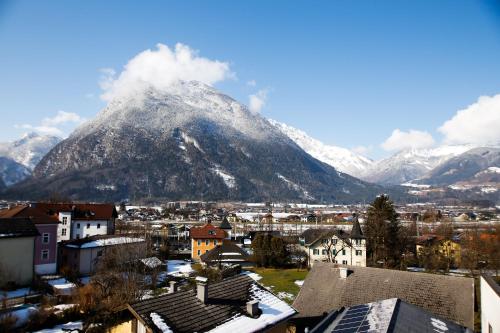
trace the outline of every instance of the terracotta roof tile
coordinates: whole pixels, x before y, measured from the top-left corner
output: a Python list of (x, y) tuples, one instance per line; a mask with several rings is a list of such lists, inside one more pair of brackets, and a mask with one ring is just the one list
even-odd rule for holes
[(195, 227), (191, 228), (190, 233), (190, 237), (194, 239), (224, 239), (226, 236), (225, 231), (215, 226), (210, 223), (208, 223), (201, 227)]

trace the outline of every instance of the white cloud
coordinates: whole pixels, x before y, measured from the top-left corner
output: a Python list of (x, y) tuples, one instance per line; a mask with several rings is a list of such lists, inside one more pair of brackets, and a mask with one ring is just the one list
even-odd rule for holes
[(385, 150), (390, 151), (398, 151), (411, 148), (426, 148), (432, 146), (435, 142), (431, 134), (427, 132), (423, 131), (413, 130), (409, 130), (408, 132), (402, 131), (399, 129), (395, 129), (392, 133), (390, 137), (385, 140), (380, 146)]
[(373, 146), (365, 146), (361, 145), (359, 146), (358, 146), (351, 148), (352, 151), (358, 154), (366, 156), (373, 148)]
[(462, 110), (459, 110), (451, 119), (447, 121), (437, 130), (444, 135), (444, 142), (450, 144), (498, 144), (500, 141), (500, 94), (493, 96), (482, 96), (473, 104)]
[(116, 78), (116, 72), (109, 68), (101, 70), (102, 74), (100, 84), (103, 91), (101, 98), (108, 101), (116, 97), (139, 92), (146, 86), (152, 86), (160, 90), (168, 89), (172, 85), (179, 81), (188, 81), (195, 80), (210, 85), (229, 78), (235, 78), (235, 74), (231, 72), (228, 63), (210, 59), (199, 56), (197, 51), (184, 44), (176, 43), (174, 50), (163, 44), (157, 44), (157, 50), (148, 49), (140, 53), (131, 59), (124, 67), (123, 71)]
[(251, 87), (255, 87), (257, 84), (255, 80), (248, 80), (246, 84)]
[(264, 90), (260, 90), (255, 94), (249, 95), (249, 110), (256, 113), (260, 112), (266, 103), (267, 99), (268, 90), (266, 89), (262, 89)]
[(62, 137), (66, 136), (64, 130), (71, 129), (85, 121), (85, 119), (75, 113), (68, 112), (62, 111), (58, 111), (54, 117), (47, 117), (43, 119), (39, 125), (26, 124), (16, 125), (13, 127), (20, 129), (24, 129), (44, 134), (58, 136)]

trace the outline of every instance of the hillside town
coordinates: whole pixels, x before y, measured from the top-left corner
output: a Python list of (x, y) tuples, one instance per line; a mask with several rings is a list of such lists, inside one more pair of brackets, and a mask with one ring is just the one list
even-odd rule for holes
[[(0, 326), (2, 331), (77, 332), (255, 332), (336, 332), (345, 327), (402, 333), (408, 325), (421, 331), (464, 332), (495, 330), (499, 328), (500, 212), (497, 208), (423, 205), (396, 205), (385, 195), (380, 195), (370, 205), (321, 205), (266, 203), (171, 202), (155, 206), (141, 206), (68, 202), (3, 202), (0, 212), (0, 247), (5, 254), (0, 259)], [(358, 311), (369, 319), (350, 319)]]

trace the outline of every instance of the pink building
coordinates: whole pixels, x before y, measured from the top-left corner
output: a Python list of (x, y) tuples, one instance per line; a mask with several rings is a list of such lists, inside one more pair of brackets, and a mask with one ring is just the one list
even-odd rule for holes
[(40, 235), (35, 238), (35, 243), (33, 263), (35, 273), (39, 275), (50, 274), (56, 273), (57, 269), (57, 240), (59, 221), (57, 215), (52, 214), (48, 214), (43, 210), (39, 209), (35, 206), (24, 205), (20, 205), (0, 212), (0, 218), (28, 218), (32, 221)]

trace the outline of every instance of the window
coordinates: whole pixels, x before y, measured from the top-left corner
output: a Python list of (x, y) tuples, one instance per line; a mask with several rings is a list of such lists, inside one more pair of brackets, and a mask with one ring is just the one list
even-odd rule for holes
[(41, 253), (41, 259), (44, 260), (48, 260), (49, 258), (49, 250), (45, 249), (46, 250), (42, 250)]
[(214, 235), (215, 234), (214, 230), (209, 230), (208, 233), (210, 235)]
[(327, 254), (327, 250), (325, 249), (322, 250), (322, 255), (326, 255)]
[(49, 235), (50, 237), (49, 233), (43, 233), (42, 239), (42, 243), (47, 244), (49, 243)]
[(90, 223), (87, 223), (87, 224), (86, 228), (89, 229), (90, 227)]
[(200, 252), (202, 251), (198, 250), (197, 251), (198, 256), (202, 253)]
[(333, 239), (332, 241), (333, 245), (336, 245), (337, 243), (337, 239)]
[(355, 244), (357, 245), (361, 245), (361, 241), (362, 243), (361, 239), (355, 239)]
[(80, 223), (77, 223), (77, 227), (76, 225), (77, 229), (80, 229)]
[(217, 245), (217, 240), (212, 241), (214, 242), (214, 245)]
[(332, 252), (332, 253), (335, 257), (336, 253), (336, 249), (333, 249)]
[(206, 250), (205, 253), (208, 253), (209, 251), (210, 250)]
[(201, 240), (198, 240), (197, 242), (199, 247), (201, 244)]
[(348, 261), (347, 263), (347, 260), (343, 260), (342, 263), (343, 265), (347, 265)]
[(362, 250), (356, 250), (356, 256), (361, 256), (362, 254)]
[(346, 251), (344, 248), (342, 251), (342, 255), (346, 255)]
[(99, 222), (97, 225), (97, 229), (100, 229), (101, 225)]
[(62, 220), (62, 224), (64, 225), (68, 224), (67, 223), (68, 218), (67, 217), (63, 217)]
[(319, 249), (313, 249), (313, 254), (315, 255), (319, 255)]
[(80, 235), (78, 234), (76, 234), (76, 239), (79, 239), (80, 237)]
[(103, 255), (103, 250), (99, 250), (97, 253), (97, 257), (99, 257)]
[(208, 238), (206, 241), (205, 239), (205, 244), (208, 245), (209, 245), (210, 240), (209, 242)]
[(64, 236), (66, 236), (67, 230), (68, 229), (64, 228), (61, 230), (61, 235)]

